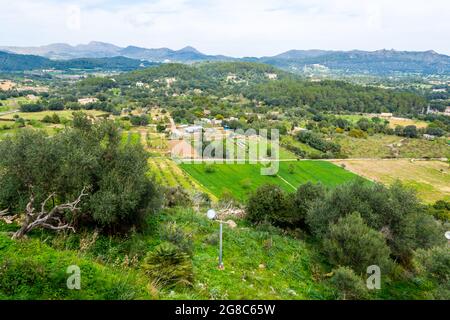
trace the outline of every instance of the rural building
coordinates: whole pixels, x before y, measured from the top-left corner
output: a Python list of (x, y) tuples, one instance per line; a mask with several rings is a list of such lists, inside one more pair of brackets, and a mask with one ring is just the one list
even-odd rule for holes
[(184, 127), (184, 132), (189, 134), (197, 132), (201, 132), (202, 128), (203, 130), (202, 126), (194, 125), (193, 126), (189, 126), (185, 128)]

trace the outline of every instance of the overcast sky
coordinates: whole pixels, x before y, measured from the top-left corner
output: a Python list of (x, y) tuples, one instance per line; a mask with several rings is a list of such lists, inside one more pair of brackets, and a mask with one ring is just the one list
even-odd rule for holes
[(450, 55), (450, 0), (287, 0), (283, 1), (267, 0), (105, 0), (0, 0), (0, 46), (12, 45), (31, 46), (63, 42), (71, 44), (86, 43), (93, 40), (112, 43), (121, 46), (133, 45), (151, 48), (166, 47), (177, 49), (190, 45), (205, 53), (238, 56), (257, 56), (272, 55), (292, 49), (374, 50), (381, 49), (414, 50), (418, 51), (431, 50)]

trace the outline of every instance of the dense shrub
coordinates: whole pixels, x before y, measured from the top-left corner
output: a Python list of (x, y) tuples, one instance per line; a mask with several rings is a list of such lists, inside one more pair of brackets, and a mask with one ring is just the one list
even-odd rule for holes
[(417, 138), (418, 136), (418, 131), (416, 126), (414, 125), (411, 125), (404, 127), (403, 132), (403, 136), (410, 138)]
[(348, 134), (351, 137), (360, 139), (365, 138), (367, 138), (367, 134), (363, 131), (359, 129), (351, 129)]
[(162, 243), (146, 256), (142, 268), (149, 277), (160, 285), (166, 287), (171, 287), (179, 285), (182, 286), (191, 286), (193, 282), (193, 270), (192, 263), (188, 255), (180, 250), (177, 246), (169, 243)]
[(421, 249), (417, 250), (414, 261), (415, 260), (417, 268), (424, 273), (424, 275), (433, 279), (440, 283), (448, 283), (450, 280), (450, 252), (449, 248), (444, 246), (434, 247), (427, 250)]
[(333, 270), (333, 276), (330, 282), (335, 288), (337, 292), (339, 299), (346, 300), (359, 300), (367, 298), (368, 294), (367, 288), (363, 280), (357, 275), (354, 272), (351, 268), (345, 267), (340, 267), (337, 269)]
[(191, 205), (193, 203), (189, 194), (186, 190), (179, 186), (176, 187), (171, 187), (163, 188), (164, 192), (164, 204), (166, 207), (187, 206)]
[(20, 110), (23, 112), (40, 112), (44, 110), (44, 106), (42, 104), (38, 103), (31, 103), (27, 104), (24, 104), (20, 106)]
[(65, 107), (64, 102), (63, 100), (57, 99), (53, 99), (49, 100), (47, 108), (49, 109), (47, 110), (64, 110)]
[[(332, 223), (336, 223), (340, 217), (343, 217), (353, 212), (359, 212), (365, 223), (373, 229), (383, 232), (393, 255), (406, 265), (409, 261), (415, 248), (430, 247), (439, 244), (442, 240), (435, 236), (440, 231), (440, 225), (426, 218), (427, 214), (412, 190), (403, 186), (399, 182), (395, 183), (389, 188), (358, 179), (329, 191), (323, 201), (315, 201), (308, 212), (306, 221), (312, 233), (321, 239), (328, 232), (328, 226)], [(425, 228), (429, 234), (423, 237)], [(426, 221), (426, 227), (420, 227)]]
[(149, 124), (149, 121), (148, 116), (144, 115), (140, 115), (142, 116), (132, 116), (130, 117), (130, 121), (133, 126), (145, 126)]
[(288, 196), (279, 186), (267, 184), (260, 187), (250, 195), (247, 204), (247, 219), (254, 223), (261, 223), (265, 222), (274, 223), (280, 223), (284, 221), (289, 212), (292, 207), (289, 206)]
[(192, 234), (187, 233), (179, 226), (174, 222), (169, 222), (169, 223), (162, 225), (160, 229), (160, 236), (161, 240), (169, 242), (177, 246), (179, 249), (188, 254), (191, 255), (193, 254), (193, 245)]
[(319, 134), (309, 131), (301, 131), (296, 137), (299, 141), (309, 145), (310, 146), (320, 151), (325, 152), (339, 153), (341, 148), (338, 144), (322, 139)]
[(307, 213), (311, 208), (312, 204), (316, 201), (319, 201), (325, 197), (326, 191), (325, 187), (321, 184), (314, 184), (310, 182), (307, 183), (299, 186), (296, 193), (293, 196), (293, 209), (288, 221), (291, 225), (295, 227), (306, 228), (306, 221), (305, 223)]
[(323, 244), (324, 250), (328, 256), (331, 263), (337, 266), (348, 266), (360, 273), (366, 272), (368, 266), (373, 265), (378, 265), (382, 270), (386, 272), (389, 266), (389, 249), (383, 236), (381, 233), (372, 229), (365, 224), (359, 213), (354, 213), (342, 218), (340, 218), (336, 224), (331, 225)]
[(102, 227), (107, 230), (126, 231), (134, 225), (141, 226), (145, 216), (158, 207), (157, 202), (159, 197), (154, 183), (147, 176), (148, 167), (146, 154), (140, 144), (121, 144), (120, 134), (116, 126), (111, 121), (101, 121), (93, 124), (85, 115), (76, 115), (73, 121), (74, 128), (69, 128), (51, 137), (41, 132), (24, 129), (15, 136), (9, 137), (0, 142), (0, 204), (1, 208), (9, 208), (13, 212), (22, 212), (29, 199), (31, 187), (38, 204), (50, 194), (56, 192), (55, 204), (75, 199), (84, 187), (90, 187), (89, 196), (83, 199), (81, 214), (66, 218), (76, 223)]

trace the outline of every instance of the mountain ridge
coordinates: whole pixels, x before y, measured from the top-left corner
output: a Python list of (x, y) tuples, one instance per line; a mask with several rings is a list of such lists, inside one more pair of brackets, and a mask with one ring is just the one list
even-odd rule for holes
[(399, 73), (438, 74), (450, 75), (450, 56), (438, 53), (432, 50), (422, 51), (403, 51), (391, 49), (382, 49), (373, 51), (355, 50), (346, 51), (313, 49), (307, 50), (300, 50), (294, 49), (272, 56), (238, 58), (222, 55), (210, 55), (203, 53), (190, 45), (178, 50), (167, 48), (146, 48), (135, 46), (120, 47), (113, 44), (96, 41), (92, 41), (87, 44), (79, 44), (74, 46), (64, 43), (57, 43), (35, 47), (18, 47), (6, 46), (0, 47), (0, 51), (18, 54), (36, 55), (54, 60), (66, 60), (86, 58), (105, 58), (122, 57), (144, 61), (157, 62), (168, 62), (193, 63), (207, 61), (248, 61), (269, 64), (288, 71), (300, 73), (305, 72), (333, 72), (383, 75)]

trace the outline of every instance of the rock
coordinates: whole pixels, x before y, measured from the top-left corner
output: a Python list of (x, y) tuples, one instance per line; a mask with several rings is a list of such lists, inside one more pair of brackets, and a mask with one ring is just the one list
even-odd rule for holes
[(229, 220), (225, 222), (227, 223), (229, 227), (233, 229), (237, 227), (237, 225), (233, 220)]

